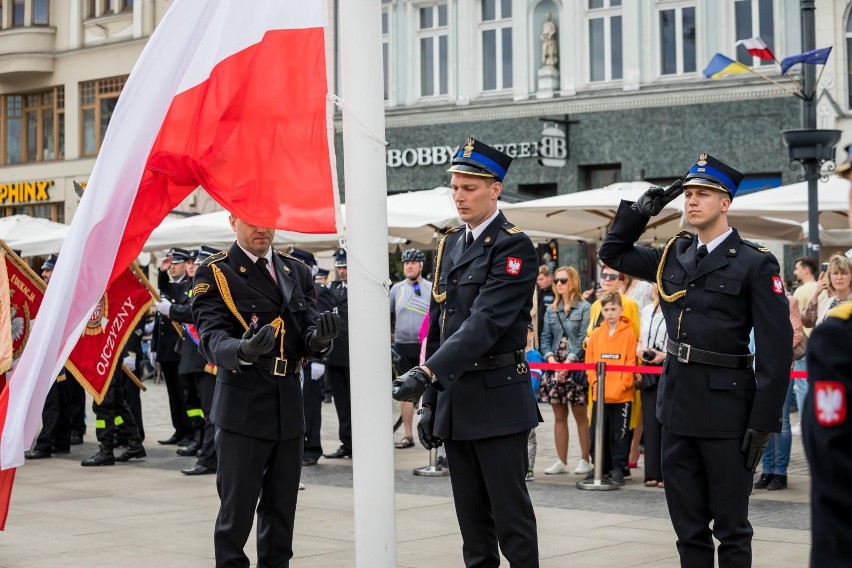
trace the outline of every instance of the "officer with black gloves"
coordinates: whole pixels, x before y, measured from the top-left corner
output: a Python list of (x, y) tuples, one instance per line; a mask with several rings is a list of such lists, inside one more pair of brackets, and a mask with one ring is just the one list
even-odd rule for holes
[[(687, 174), (667, 188), (652, 187), (634, 203), (623, 201), (598, 256), (610, 267), (632, 276), (657, 283), (663, 312), (669, 332), (666, 348), (668, 353), (658, 390), (657, 417), (662, 425), (662, 462), (666, 495), (682, 566), (714, 566), (714, 536), (719, 540), (718, 565), (722, 568), (751, 566), (752, 528), (748, 519), (748, 501), (755, 471), (771, 433), (780, 431), (782, 408), (787, 389), (792, 358), (792, 335), (788, 305), (776, 258), (767, 249), (741, 239), (736, 230), (728, 226), (727, 213), (743, 175), (714, 157), (703, 153)], [(696, 229), (696, 234), (683, 232), (669, 240), (663, 249), (635, 246), (650, 220), (683, 191), (685, 220)], [(749, 351), (749, 338), (753, 327), (757, 359)]]
[(243, 548), (251, 531), (255, 512), (258, 516), (258, 566), (287, 566), (292, 555), (293, 529), (302, 460), (305, 426), (300, 378), (303, 360), (325, 358), (331, 351), (340, 326), (337, 313), (319, 313), (311, 270), (299, 259), (270, 248), (275, 230), (255, 226), (231, 215), (230, 224), (237, 237), (230, 250), (206, 258), (197, 269), (192, 292), (192, 313), (200, 334), (199, 346), (202, 353), (218, 370), (210, 418), (216, 427), (215, 442), (218, 456), (217, 483), (221, 504), (214, 531), (216, 566), (249, 565)]

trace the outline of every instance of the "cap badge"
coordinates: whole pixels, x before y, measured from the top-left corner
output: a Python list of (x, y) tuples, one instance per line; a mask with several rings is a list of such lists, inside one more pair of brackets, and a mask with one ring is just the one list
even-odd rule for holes
[(245, 267), (241, 266), (240, 265), (239, 270), (242, 273), (244, 273), (248, 270)]
[(484, 239), (484, 243), (487, 244), (489, 244), (491, 241), (492, 240), (491, 237), (487, 237)]
[(463, 157), (468, 158), (469, 158), (474, 149), (474, 139), (472, 138), (468, 138), (467, 142), (464, 148), (464, 152)]
[(707, 163), (707, 154), (705, 153), (701, 153), (699, 157), (699, 162), (698, 160), (697, 165), (701, 166), (705, 166)]

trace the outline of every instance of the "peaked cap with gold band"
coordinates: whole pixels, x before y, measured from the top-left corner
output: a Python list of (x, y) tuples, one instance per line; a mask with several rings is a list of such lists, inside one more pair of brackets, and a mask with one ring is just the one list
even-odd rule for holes
[(452, 166), (446, 171), (484, 177), (493, 177), (502, 182), (512, 161), (511, 157), (496, 149), (473, 138), (468, 138), (452, 159)]
[(704, 187), (726, 192), (732, 200), (744, 175), (726, 164), (706, 153), (702, 153), (695, 165), (692, 166), (684, 178), (683, 189), (692, 186)]

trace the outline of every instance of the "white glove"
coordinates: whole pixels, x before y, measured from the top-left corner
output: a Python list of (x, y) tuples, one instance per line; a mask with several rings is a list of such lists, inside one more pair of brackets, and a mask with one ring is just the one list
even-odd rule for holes
[(152, 367), (156, 365), (156, 351), (149, 351), (149, 360), (152, 366)]
[(128, 354), (122, 361), (123, 365), (132, 371), (136, 368), (136, 354)]
[(162, 299), (155, 303), (156, 310), (164, 316), (168, 317), (171, 304), (168, 300)]
[(321, 363), (313, 362), (311, 364), (311, 380), (316, 381), (322, 379), (325, 371), (325, 365)]
[(154, 324), (155, 326), (155, 322), (152, 318), (152, 320), (148, 322), (144, 325), (144, 333), (146, 334), (150, 334), (153, 332)]

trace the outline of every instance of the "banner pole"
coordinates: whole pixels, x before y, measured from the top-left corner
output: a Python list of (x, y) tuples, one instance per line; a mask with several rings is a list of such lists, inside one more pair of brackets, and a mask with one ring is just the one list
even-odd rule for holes
[(130, 380), (143, 392), (147, 391), (147, 388), (133, 372), (124, 364), (122, 364), (121, 369)]
[[(158, 291), (151, 283), (141, 270), (136, 261), (132, 261), (130, 268), (143, 284), (144, 284), (151, 294), (155, 301), (159, 302), (161, 298)], [(171, 323), (179, 335), (183, 340), (184, 334), (183, 330), (177, 322), (170, 320)]]

